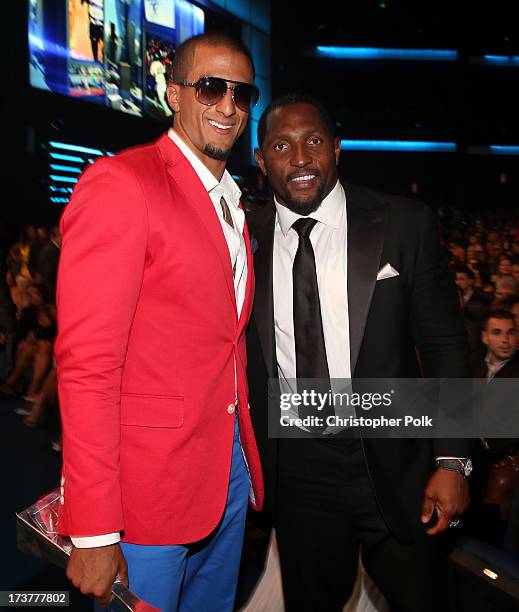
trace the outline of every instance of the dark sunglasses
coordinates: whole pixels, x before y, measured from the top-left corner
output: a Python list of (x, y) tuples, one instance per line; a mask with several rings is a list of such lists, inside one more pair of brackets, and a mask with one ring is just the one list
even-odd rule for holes
[[(248, 113), (252, 107), (256, 105), (259, 99), (260, 94), (258, 88), (254, 85), (230, 80), (226, 80), (218, 77), (204, 76), (199, 79), (195, 82), (179, 81), (175, 81), (176, 84), (195, 88), (196, 96), (199, 102), (205, 105), (210, 106), (217, 104), (226, 94), (229, 88), (232, 93), (232, 97), (233, 101), (238, 108), (244, 112)], [(230, 87), (228, 83), (234, 83)]]

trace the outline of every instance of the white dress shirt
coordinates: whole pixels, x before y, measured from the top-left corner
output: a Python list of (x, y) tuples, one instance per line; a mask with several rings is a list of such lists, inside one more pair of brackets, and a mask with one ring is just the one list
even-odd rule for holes
[[(341, 392), (341, 384), (337, 388), (333, 379), (351, 379), (350, 345), (347, 282), (347, 225), (346, 196), (339, 180), (317, 210), (308, 216), (318, 221), (309, 236), (314, 250), (324, 338), (332, 391)], [(291, 228), (294, 222), (303, 216), (288, 209), (274, 198), (277, 213), (274, 234), (273, 259), (274, 313), (275, 336), (278, 374), (282, 388), (288, 392), (296, 392), (291, 382), (296, 379), (296, 363), (293, 312), (293, 285), (292, 268), (299, 241), (297, 232)], [(437, 456), (436, 459), (460, 459), (456, 457)]]
[[(322, 323), (330, 379), (351, 379), (348, 303), (347, 286), (347, 230), (346, 197), (342, 184), (338, 182), (322, 202), (319, 208), (308, 216), (318, 221), (311, 232), (310, 237), (315, 256), (317, 280), (320, 299)], [(292, 269), (299, 242), (298, 234), (292, 227), (293, 223), (302, 216), (290, 210), (274, 199), (277, 213), (274, 234), (273, 259), (274, 319), (278, 374), (281, 382), (296, 378), (296, 363), (293, 312), (293, 284)]]
[[(245, 297), (247, 277), (247, 258), (245, 242), (243, 235), (245, 216), (244, 211), (239, 207), (241, 192), (238, 186), (226, 169), (220, 181), (216, 178), (172, 128), (168, 132), (169, 136), (189, 161), (209, 195), (221, 225), (230, 255), (229, 265), (234, 271), (234, 285), (238, 319), (241, 313)], [(100, 547), (120, 542), (120, 533), (113, 533), (89, 537), (71, 537), (73, 544), (78, 548)], [(223, 211), (220, 202), (222, 195), (226, 201), (233, 221), (234, 228), (223, 218)]]

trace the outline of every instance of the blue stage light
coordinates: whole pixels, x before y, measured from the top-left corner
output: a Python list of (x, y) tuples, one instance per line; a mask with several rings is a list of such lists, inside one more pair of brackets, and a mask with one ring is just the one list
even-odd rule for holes
[(103, 155), (102, 151), (98, 149), (91, 148), (70, 144), (53, 141), (49, 141), (49, 145), (54, 148), (84, 153), (96, 155)]
[(54, 181), (59, 182), (77, 183), (78, 179), (76, 178), (66, 176), (58, 175), (49, 175), (49, 178)]
[(48, 153), (52, 159), (56, 159), (58, 160), (75, 162), (80, 163), (84, 163), (84, 159), (80, 157), (52, 152)]
[(387, 140), (341, 140), (341, 150), (360, 151), (393, 151), (416, 152), (456, 152), (456, 143), (450, 142), (405, 141)]
[(519, 146), (492, 145), (490, 144), (489, 149), (492, 154), (505, 155), (519, 155)]
[(515, 55), (516, 56), (494, 55), (483, 55), (483, 63), (495, 65), (510, 66), (519, 66), (519, 56)]
[(54, 164), (50, 164), (50, 168), (54, 170), (69, 172), (80, 174), (83, 171), (79, 168), (70, 166)]
[(456, 61), (459, 53), (455, 50), (427, 49), (402, 49), (362, 47), (322, 46), (316, 46), (318, 56), (340, 59), (382, 60), (403, 60), (426, 61)]

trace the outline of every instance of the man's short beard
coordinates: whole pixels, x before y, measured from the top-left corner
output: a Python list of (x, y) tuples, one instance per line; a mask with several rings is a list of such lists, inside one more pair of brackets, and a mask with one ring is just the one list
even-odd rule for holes
[(290, 197), (291, 196), (287, 193), (284, 199), (285, 206), (290, 210), (294, 212), (303, 216), (307, 216), (317, 210), (320, 206), (323, 200), (324, 186), (321, 187), (316, 195), (316, 197), (311, 200), (306, 201), (302, 203), (299, 201)]
[(204, 152), (210, 157), (217, 160), (222, 161), (226, 161), (230, 155), (231, 149), (224, 150), (217, 148), (209, 143), (204, 146)]

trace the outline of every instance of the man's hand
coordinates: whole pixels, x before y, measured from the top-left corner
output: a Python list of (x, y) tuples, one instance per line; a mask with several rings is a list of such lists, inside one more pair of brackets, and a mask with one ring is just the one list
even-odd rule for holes
[(67, 567), (66, 574), (71, 583), (85, 595), (93, 595), (100, 606), (108, 606), (111, 601), (111, 587), (116, 577), (128, 588), (128, 573), (127, 564), (118, 543), (96, 548), (73, 548)]
[(456, 472), (441, 468), (437, 468), (429, 480), (425, 488), (421, 519), (422, 523), (429, 523), (435, 509), (439, 520), (427, 530), (427, 534), (434, 535), (443, 532), (448, 528), (451, 521), (454, 520), (464, 512), (468, 506), (470, 499), (468, 484), (465, 478)]

